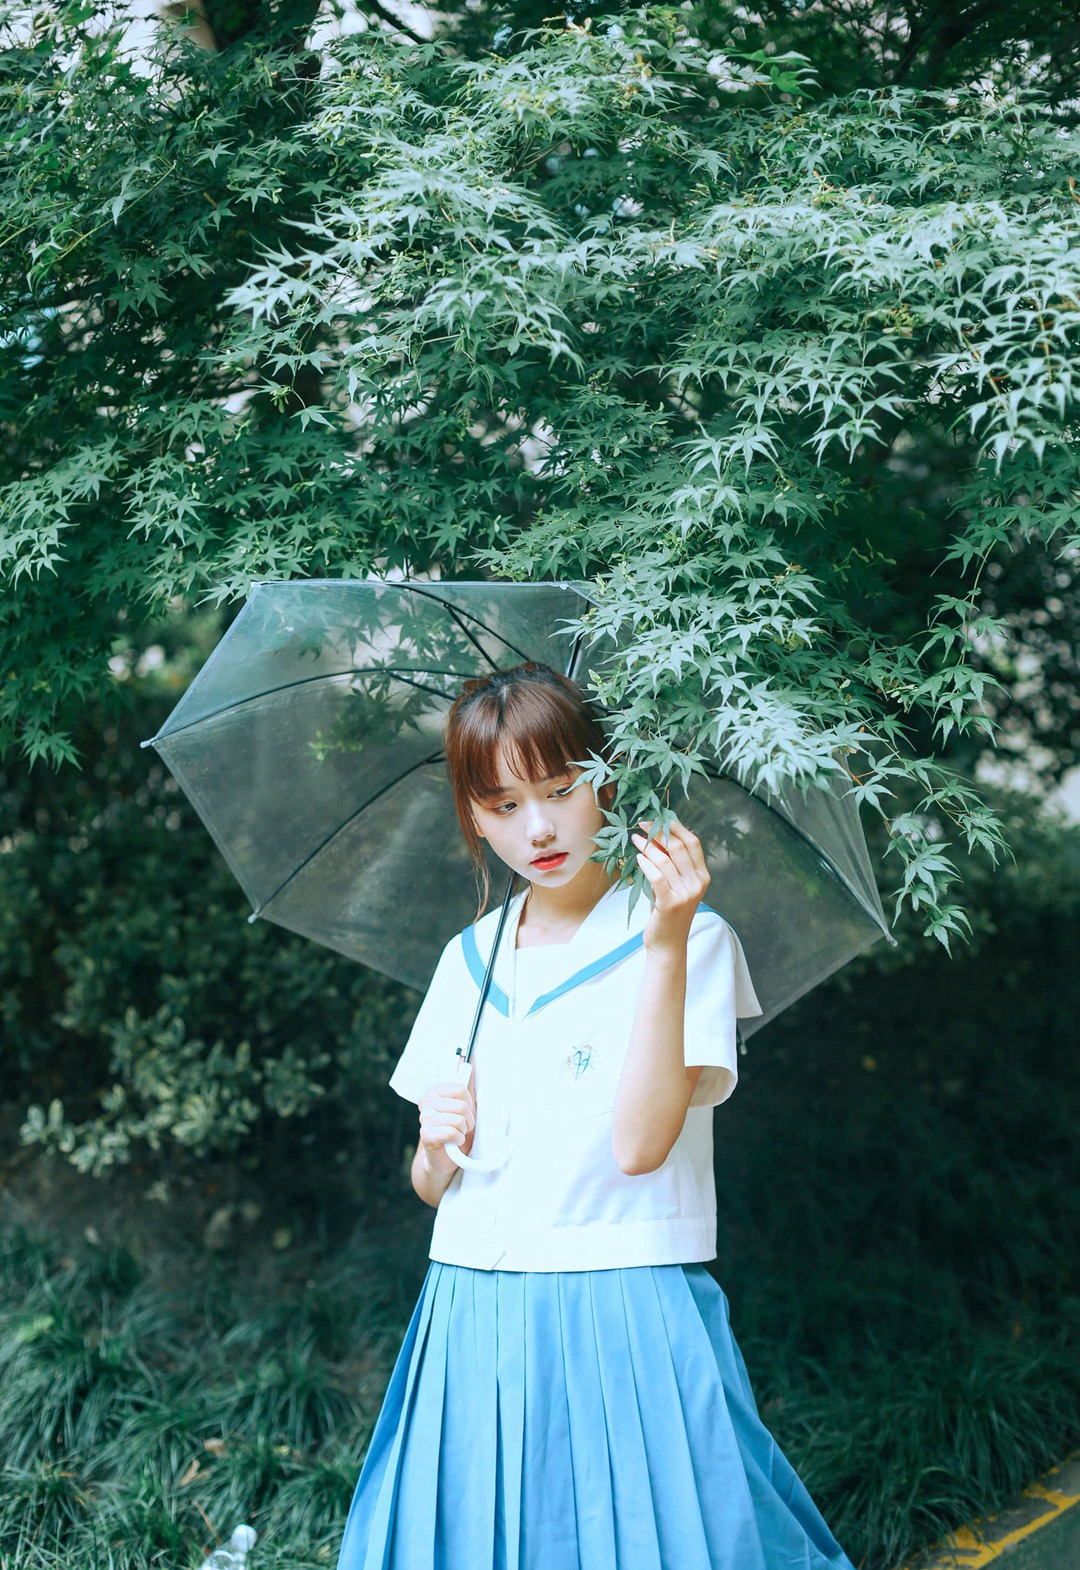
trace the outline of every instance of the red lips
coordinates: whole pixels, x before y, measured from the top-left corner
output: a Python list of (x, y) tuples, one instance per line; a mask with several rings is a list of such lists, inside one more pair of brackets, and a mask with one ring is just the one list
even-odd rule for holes
[(567, 859), (568, 853), (553, 853), (534, 858), (531, 864), (541, 870), (551, 870), (560, 865)]

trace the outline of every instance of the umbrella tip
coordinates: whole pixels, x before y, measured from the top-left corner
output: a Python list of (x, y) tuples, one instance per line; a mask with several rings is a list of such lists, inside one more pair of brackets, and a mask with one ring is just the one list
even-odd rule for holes
[(259, 911), (255, 909), (247, 918), (248, 924), (252, 924), (258, 919)]
[(140, 742), (140, 749), (144, 749), (149, 746), (153, 745), (153, 738), (147, 739)]

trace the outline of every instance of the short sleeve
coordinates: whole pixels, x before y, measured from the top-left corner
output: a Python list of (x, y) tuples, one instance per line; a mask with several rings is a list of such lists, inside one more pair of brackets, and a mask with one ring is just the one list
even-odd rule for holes
[(397, 1064), (389, 1080), (390, 1087), (403, 1098), (418, 1104), (424, 1091), (433, 1081), (450, 1077), (461, 1033), (468, 1030), (468, 1021), (462, 1022), (460, 937), (456, 937), (444, 949)]
[(721, 1104), (732, 1094), (738, 1078), (736, 1020), (762, 1014), (739, 940), (733, 929), (716, 913), (704, 913), (694, 920), (687, 946), (687, 984), (684, 1026), (684, 1058), (687, 1067), (702, 1066), (702, 1072), (690, 1102), (691, 1107), (706, 1107)]

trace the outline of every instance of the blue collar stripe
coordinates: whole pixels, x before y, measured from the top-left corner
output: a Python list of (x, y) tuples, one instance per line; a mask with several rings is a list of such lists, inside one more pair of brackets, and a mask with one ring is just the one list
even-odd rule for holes
[(643, 945), (643, 935), (638, 933), (618, 947), (573, 975), (554, 989), (536, 999), (524, 1017), (529, 1017), (570, 990), (603, 972), (638, 950)]
[[(469, 970), (479, 989), (483, 986), (486, 967), (478, 951), (474, 928), (470, 926), (464, 930), (461, 936), (464, 955)], [(493, 979), (488, 992), (488, 1002), (505, 1017), (509, 1017), (509, 1000), (503, 989)]]
[[(529, 1017), (577, 986), (592, 979), (638, 950), (643, 945), (643, 933), (638, 933), (616, 948), (576, 973), (549, 992), (536, 999), (524, 1017)], [(470, 973), (478, 987), (482, 987), (486, 968), (479, 952), (473, 927), (468, 927), (461, 934), (464, 956)], [(503, 989), (493, 980), (489, 989), (488, 1000), (503, 1016), (509, 1018), (509, 1000)], [(714, 914), (719, 914), (702, 901), (698, 909)]]

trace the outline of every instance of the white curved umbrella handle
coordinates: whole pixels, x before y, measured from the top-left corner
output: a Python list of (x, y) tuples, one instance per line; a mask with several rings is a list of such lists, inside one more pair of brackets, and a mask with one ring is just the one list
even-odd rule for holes
[[(444, 1146), (445, 1152), (458, 1167), (465, 1171), (492, 1171), (502, 1166), (509, 1157), (510, 1150), (509, 1142), (505, 1142), (500, 1152), (487, 1159), (478, 1159), (464, 1153), (459, 1144), (447, 1142)], [(452, 1072), (454, 1077), (459, 1083), (468, 1084), (471, 1074), (472, 1065), (458, 1055)]]

